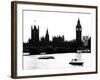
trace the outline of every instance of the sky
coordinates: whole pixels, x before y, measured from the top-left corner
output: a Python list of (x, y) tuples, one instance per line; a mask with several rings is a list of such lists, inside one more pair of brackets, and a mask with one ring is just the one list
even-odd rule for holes
[(24, 42), (27, 42), (30, 37), (31, 39), (31, 26), (33, 26), (33, 29), (35, 24), (38, 28), (38, 24), (39, 26), (39, 33), (40, 37), (39, 38), (43, 37), (44, 36), (45, 36), (47, 28), (49, 33), (50, 39), (51, 41), (53, 36), (62, 35), (60, 36), (64, 35), (65, 39), (65, 40), (69, 41), (70, 40), (76, 39), (76, 27), (78, 19), (79, 17), (82, 28), (82, 36), (91, 36), (91, 14), (89, 13), (70, 12), (66, 11), (67, 12), (53, 11), (46, 11), (40, 10), (42, 11), (38, 10), (24, 10), (23, 13), (23, 37)]

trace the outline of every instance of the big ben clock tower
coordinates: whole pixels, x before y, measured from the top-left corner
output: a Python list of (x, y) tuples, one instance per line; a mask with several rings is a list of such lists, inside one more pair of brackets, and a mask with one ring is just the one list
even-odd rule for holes
[(76, 27), (76, 41), (78, 46), (81, 47), (81, 39), (82, 33), (82, 29), (79, 18), (78, 19)]

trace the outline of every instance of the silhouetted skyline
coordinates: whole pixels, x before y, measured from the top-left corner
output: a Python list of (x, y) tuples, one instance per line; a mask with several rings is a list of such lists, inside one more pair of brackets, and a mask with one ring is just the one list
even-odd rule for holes
[(55, 36), (60, 35), (60, 36), (64, 35), (65, 40), (69, 41), (74, 39), (76, 38), (76, 34), (75, 34), (76, 32), (75, 27), (77, 23), (78, 17), (81, 19), (82, 31), (82, 36), (89, 36), (90, 38), (91, 34), (91, 27), (92, 29), (91, 25), (92, 27), (91, 23), (92, 25), (91, 20), (91, 15), (89, 14), (84, 14), (76, 13), (78, 14), (74, 13), (75, 12), (77, 11), (74, 11), (73, 13), (67, 13), (67, 10), (66, 13), (61, 12), (61, 13), (50, 10), (49, 12), (45, 12), (41, 10), (42, 11), (24, 11), (23, 18), (24, 18), (23, 23), (23, 41), (26, 43), (27, 42), (30, 37), (31, 39), (31, 28), (30, 28), (32, 24), (33, 27), (33, 29), (35, 24), (37, 27), (37, 29), (39, 24), (39, 37), (45, 37), (46, 31), (48, 27), (49, 37), (50, 35), (49, 39), (52, 40), (52, 37)]
[[(90, 53), (91, 51), (91, 37), (85, 36), (82, 37), (82, 27), (80, 21), (79, 17), (76, 25), (76, 31), (75, 35), (76, 33), (76, 38), (70, 41), (65, 40), (64, 35), (60, 36), (61, 35), (57, 36), (53, 36), (52, 38), (52, 42), (49, 38), (50, 37), (49, 32), (49, 31), (47, 28), (46, 33), (44, 37), (40, 37), (40, 40), (39, 37), (39, 26), (38, 24), (38, 29), (36, 25), (34, 25), (34, 29), (31, 25), (31, 37), (28, 41), (27, 43), (23, 43), (23, 52), (28, 52), (32, 55), (37, 54), (41, 54), (39, 53), (46, 52), (47, 54), (50, 53), (74, 53), (79, 51), (77, 50), (80, 50), (87, 53), (87, 52)], [(83, 37), (83, 41), (82, 39)]]

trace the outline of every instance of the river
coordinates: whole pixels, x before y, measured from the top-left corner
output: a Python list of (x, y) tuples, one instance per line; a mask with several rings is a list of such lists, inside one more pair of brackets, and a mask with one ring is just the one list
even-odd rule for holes
[[(62, 54), (53, 54), (39, 55), (24, 55), (23, 58), (23, 68), (28, 70), (35, 69), (54, 69), (67, 68), (80, 67), (91, 68), (95, 66), (95, 57), (96, 56), (92, 55), (92, 53), (81, 53), (81, 59), (84, 63), (83, 66), (74, 66), (69, 64), (69, 63), (72, 59), (76, 58), (77, 53), (64, 53)], [(39, 57), (43, 57), (44, 56), (48, 56), (46, 57), (51, 56), (55, 58), (56, 59), (38, 59)]]

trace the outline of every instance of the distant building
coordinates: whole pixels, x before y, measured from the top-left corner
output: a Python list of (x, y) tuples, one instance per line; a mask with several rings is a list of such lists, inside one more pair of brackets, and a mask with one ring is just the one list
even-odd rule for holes
[(88, 46), (89, 38), (89, 36), (83, 36), (83, 38), (84, 46)]

